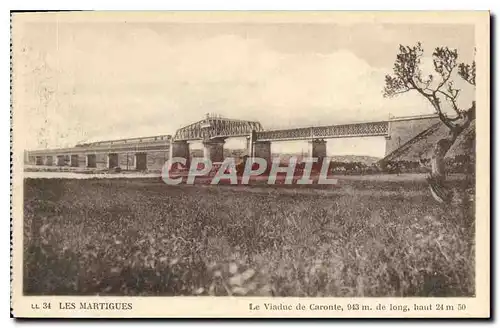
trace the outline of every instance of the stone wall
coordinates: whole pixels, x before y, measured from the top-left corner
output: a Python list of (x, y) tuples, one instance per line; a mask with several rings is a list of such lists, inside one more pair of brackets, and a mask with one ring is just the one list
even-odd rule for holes
[(323, 160), (327, 155), (327, 146), (326, 141), (321, 139), (322, 140), (314, 139), (316, 140), (309, 141), (309, 149), (308, 153), (309, 157), (316, 158), (318, 158), (319, 163), (320, 162), (324, 161)]
[(209, 159), (213, 162), (222, 162), (224, 159), (224, 141), (209, 141), (211, 142), (206, 142), (202, 145), (204, 145), (204, 158)]
[(119, 164), (121, 169), (124, 170), (135, 170), (135, 152), (125, 152), (123, 153), (119, 153)]
[(404, 118), (391, 120), (389, 124), (389, 131), (391, 137), (387, 138), (386, 144), (385, 155), (387, 155), (397, 149), (405, 143), (434, 124), (440, 121), (439, 117), (435, 116), (428, 116), (426, 117)]
[(96, 156), (96, 165), (98, 169), (107, 169), (107, 158), (108, 154), (102, 153), (97, 153)]
[(84, 168), (86, 167), (86, 155), (84, 154), (79, 154), (78, 161), (78, 166)]
[(147, 152), (147, 167), (149, 171), (161, 171), (165, 163), (168, 159), (169, 155), (169, 153), (166, 149), (165, 151), (155, 151)]
[(263, 158), (267, 161), (269, 162), (271, 159), (271, 143), (268, 141), (259, 141), (254, 143), (254, 157)]
[(45, 159), (45, 163), (44, 164), (48, 166), (50, 166), (54, 165), (55, 159), (54, 161), (54, 156), (52, 155), (47, 155)]

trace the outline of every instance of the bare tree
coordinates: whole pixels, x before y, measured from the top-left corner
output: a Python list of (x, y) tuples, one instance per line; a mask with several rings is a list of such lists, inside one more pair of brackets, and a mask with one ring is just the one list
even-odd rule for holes
[[(384, 97), (391, 97), (408, 92), (416, 92), (430, 102), (441, 120), (449, 128), (449, 135), (436, 143), (431, 161), (431, 183), (441, 184), (445, 181), (446, 171), (444, 157), (459, 136), (470, 124), (475, 118), (475, 100), (466, 108), (460, 108), (457, 100), (462, 90), (455, 87), (454, 78), (460, 78), (475, 87), (475, 79), (476, 71), (475, 62), (468, 64), (457, 62), (458, 56), (457, 50), (446, 47), (436, 47), (432, 55), (435, 74), (423, 75), (421, 68), (421, 61), (424, 52), (420, 42), (413, 47), (400, 45), (393, 69), (393, 75), (385, 75)], [(452, 115), (448, 115), (445, 110), (445, 103), (451, 108)]]

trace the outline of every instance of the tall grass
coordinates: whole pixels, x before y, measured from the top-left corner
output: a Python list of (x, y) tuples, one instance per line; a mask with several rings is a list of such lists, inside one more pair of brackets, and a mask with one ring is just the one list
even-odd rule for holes
[(474, 220), (469, 209), (443, 208), (434, 203), (423, 183), (366, 181), (351, 181), (332, 190), (288, 187), (168, 186), (156, 181), (138, 180), (85, 180), (27, 179), (25, 184), (24, 251), (24, 293), (31, 295), (92, 295), (250, 295), (307, 296), (474, 296)]

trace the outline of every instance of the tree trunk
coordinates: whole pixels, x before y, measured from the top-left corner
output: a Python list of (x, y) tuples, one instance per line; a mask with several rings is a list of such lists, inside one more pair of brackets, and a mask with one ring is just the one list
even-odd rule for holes
[(449, 191), (445, 184), (446, 176), (445, 153), (450, 149), (456, 138), (454, 135), (446, 139), (442, 139), (437, 142), (434, 148), (434, 152), (431, 158), (431, 173), (427, 180), (429, 184), (429, 189), (433, 197), (437, 202), (442, 203), (448, 203), (451, 199), (452, 193), (451, 195)]
[(447, 152), (451, 147), (456, 140), (457, 136), (454, 135), (449, 138), (439, 140), (436, 144), (434, 148), (434, 152), (431, 159), (431, 174), (432, 178), (439, 182), (444, 182), (446, 178), (445, 156)]
[[(438, 141), (434, 148), (434, 152), (431, 159), (431, 177), (438, 182), (443, 182), (446, 178), (445, 156), (448, 151), (455, 142), (460, 134), (469, 126), (471, 122), (475, 117), (475, 101), (463, 117), (464, 120), (461, 125), (457, 125), (450, 131), (450, 135), (448, 138), (442, 139)], [(444, 122), (443, 118), (441, 118), (446, 125), (449, 126)]]
[[(452, 131), (448, 137), (440, 140), (436, 143), (431, 160), (431, 174), (429, 179), (428, 177), (429, 187), (433, 197), (440, 203), (448, 203), (457, 201), (453, 188), (450, 189), (445, 183), (447, 173), (445, 161), (445, 156), (454, 143), (456, 142), (459, 135), (470, 125), (470, 121), (466, 121), (464, 125), (458, 126)], [(466, 199), (462, 199), (463, 204)]]

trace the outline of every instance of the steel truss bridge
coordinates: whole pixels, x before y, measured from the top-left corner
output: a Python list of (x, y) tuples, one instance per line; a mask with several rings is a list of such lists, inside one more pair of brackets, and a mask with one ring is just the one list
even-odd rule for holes
[(251, 138), (252, 142), (269, 141), (304, 140), (353, 137), (380, 136), (388, 137), (390, 133), (389, 128), (389, 121), (364, 122), (323, 126), (318, 126), (273, 130), (264, 130), (261, 124), (256, 121), (249, 121), (207, 116), (206, 118), (177, 130), (174, 136), (169, 135), (95, 142), (86, 144), (79, 144), (75, 147), (65, 148), (35, 150), (28, 152), (32, 155), (59, 155), (79, 153), (139, 152), (152, 151), (162, 151), (169, 148), (171, 141), (206, 141), (236, 137), (244, 137)]
[(323, 126), (303, 128), (264, 131), (256, 132), (256, 140), (261, 141), (299, 140), (314, 139), (339, 138), (348, 137), (381, 136), (389, 136), (389, 126), (388, 122), (371, 122), (369, 123), (361, 123)]
[(236, 120), (218, 117), (207, 117), (207, 118), (177, 130), (173, 139), (175, 141), (183, 141), (206, 140), (225, 138), (250, 136), (254, 131), (255, 135), (254, 141), (306, 140), (313, 139), (339, 138), (348, 137), (385, 136), (389, 136), (389, 121), (368, 122), (323, 126), (317, 126), (276, 130), (264, 130), (259, 122), (253, 121)]
[(25, 163), (39, 165), (53, 165), (55, 159), (58, 166), (64, 166), (66, 161), (61, 158), (70, 157), (70, 166), (81, 166), (80, 156), (86, 156), (85, 162), (87, 167), (96, 167), (97, 161), (101, 167), (106, 164), (105, 156), (108, 156), (107, 166), (124, 163), (126, 158), (127, 168), (129, 158), (135, 158), (136, 169), (161, 169), (166, 158), (170, 156), (185, 157), (190, 155), (189, 141), (202, 141), (204, 145), (204, 155), (216, 162), (223, 160), (224, 152), (224, 139), (235, 137), (245, 137), (247, 142), (246, 146), (249, 153), (265, 157), (271, 154), (271, 142), (295, 140), (313, 141), (311, 153), (325, 156), (326, 148), (323, 139), (355, 137), (386, 137), (386, 153), (392, 153), (401, 147), (401, 141), (406, 145), (415, 135), (425, 137), (428, 129), (439, 122), (439, 116), (434, 115), (425, 115), (391, 118), (385, 121), (379, 121), (304, 127), (286, 129), (264, 130), (261, 124), (257, 121), (238, 120), (207, 115), (206, 118), (177, 130), (174, 136), (164, 135), (82, 143), (70, 148), (48, 149), (25, 151)]
[(230, 119), (218, 117), (207, 117), (206, 119), (199, 121), (177, 130), (173, 139), (177, 141), (203, 140), (221, 138), (249, 136), (254, 131), (263, 131), (262, 125), (258, 122)]

